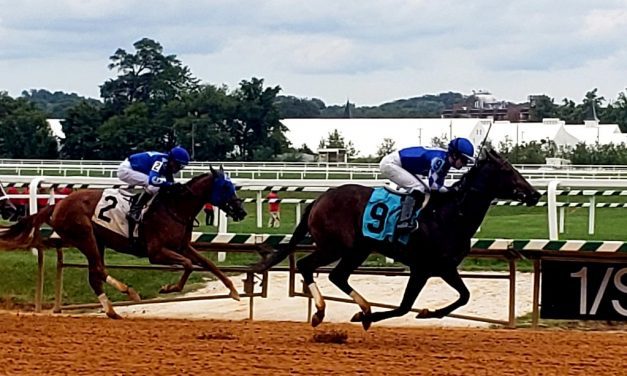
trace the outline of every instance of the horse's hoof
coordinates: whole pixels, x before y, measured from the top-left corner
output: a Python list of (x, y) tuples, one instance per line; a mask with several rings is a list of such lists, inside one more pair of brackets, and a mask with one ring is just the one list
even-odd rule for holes
[(417, 315), (416, 316), (417, 319), (426, 318), (430, 318), (431, 316), (431, 311), (428, 310), (430, 309), (421, 309)]
[(109, 311), (111, 312), (106, 312), (106, 315), (110, 318), (115, 320), (119, 320), (122, 319), (122, 316), (118, 315), (115, 311)]
[(175, 284), (169, 284), (161, 287), (161, 288), (159, 291), (160, 294), (165, 294), (170, 293), (179, 292), (182, 290)]
[(355, 314), (354, 315), (351, 319), (350, 321), (353, 322), (363, 322), (364, 317), (364, 313), (360, 311)]
[(316, 327), (320, 324), (321, 324), (323, 320), (325, 315), (324, 311), (318, 311), (312, 316), (311, 323), (312, 327)]
[(362, 320), (362, 326), (365, 331), (369, 331), (368, 330), (371, 326), (372, 322), (371, 321), (364, 318), (364, 320)]
[(239, 293), (235, 290), (231, 290), (231, 291), (229, 295), (231, 298), (237, 301), (240, 301), (240, 297)]
[(129, 287), (127, 291), (127, 294), (130, 299), (135, 302), (139, 302), (141, 301), (141, 297), (140, 296), (133, 288)]

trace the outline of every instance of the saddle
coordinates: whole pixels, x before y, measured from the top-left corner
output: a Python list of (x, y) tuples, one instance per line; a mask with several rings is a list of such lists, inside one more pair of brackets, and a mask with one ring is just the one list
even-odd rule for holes
[[(362, 225), (362, 232), (364, 236), (380, 241), (394, 243), (399, 242), (405, 246), (409, 240), (409, 231), (399, 231), (397, 227), (401, 218), (401, 213), (404, 200), (413, 197), (411, 193), (402, 192), (386, 187), (375, 188), (364, 210)], [(411, 213), (410, 219), (416, 222), (419, 215), (420, 209), (418, 205), (414, 205), (414, 209)]]
[[(137, 226), (130, 227), (128, 215), (133, 200), (138, 200), (141, 194), (136, 194), (118, 189), (105, 189), (102, 194), (101, 198), (97, 205), (91, 220), (97, 224), (126, 238), (133, 240), (138, 234)], [(147, 203), (142, 210), (140, 217), (140, 221), (146, 211), (154, 199), (155, 194)]]

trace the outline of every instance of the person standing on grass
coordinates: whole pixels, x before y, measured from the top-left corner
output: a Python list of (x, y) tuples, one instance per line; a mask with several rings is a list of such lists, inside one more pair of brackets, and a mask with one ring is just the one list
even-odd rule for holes
[(280, 202), (278, 201), (279, 197), (276, 191), (272, 190), (268, 195), (267, 198), (269, 201), (268, 205), (270, 217), (269, 219), (268, 226), (270, 228), (275, 227), (273, 228), (278, 228), (280, 225)]
[(214, 224), (214, 208), (212, 204), (208, 203), (206, 203), (203, 208), (203, 209), (205, 213), (205, 225), (208, 226), (213, 226)]

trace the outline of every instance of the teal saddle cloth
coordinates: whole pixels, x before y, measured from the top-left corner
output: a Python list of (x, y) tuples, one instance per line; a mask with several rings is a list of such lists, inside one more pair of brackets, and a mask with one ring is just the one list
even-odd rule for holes
[[(397, 238), (395, 236), (396, 226), (400, 217), (402, 196), (382, 187), (374, 189), (364, 211), (362, 225), (363, 236), (382, 241), (394, 242), (396, 240), (406, 246), (409, 239), (409, 234), (404, 234)], [(414, 212), (414, 220), (419, 214), (419, 209)]]

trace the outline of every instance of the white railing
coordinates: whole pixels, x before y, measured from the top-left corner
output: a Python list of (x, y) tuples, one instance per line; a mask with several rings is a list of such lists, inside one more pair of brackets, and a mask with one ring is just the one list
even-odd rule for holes
[[(266, 179), (270, 178), (279, 179), (289, 178), (308, 179), (312, 178), (325, 179), (382, 179), (378, 164), (329, 164), (307, 163), (263, 162), (193, 162), (178, 174), (180, 178), (188, 178), (208, 171), (210, 165), (217, 168), (221, 163), (232, 178)], [(0, 160), (0, 173), (4, 175), (33, 176), (49, 176), (53, 175), (62, 176), (115, 177), (119, 162), (111, 161), (66, 161), (54, 163), (50, 161), (6, 160)], [(627, 167), (613, 166), (571, 166), (567, 169), (554, 169), (541, 165), (523, 165), (518, 168), (519, 172), (527, 179), (589, 179), (593, 180), (602, 179), (627, 179)], [(458, 179), (467, 169), (457, 170), (450, 170), (449, 179)]]
[[(542, 193), (547, 195), (547, 207), (549, 234), (550, 240), (557, 240), (560, 234), (564, 232), (565, 205), (557, 201), (557, 196), (587, 196), (589, 201), (587, 206), (589, 211), (589, 234), (594, 234), (596, 209), (596, 197), (600, 195), (614, 195), (627, 196), (627, 179), (600, 179), (596, 180), (586, 179), (531, 179), (530, 183), (537, 189), (546, 191)], [(263, 191), (272, 190), (314, 192), (323, 192), (329, 188), (349, 183), (356, 183), (372, 187), (383, 185), (387, 181), (373, 179), (369, 180), (309, 179), (285, 179), (281, 180), (267, 179), (233, 179), (240, 190), (256, 191), (256, 204), (257, 226), (262, 228), (262, 204), (264, 200), (262, 196)], [(30, 212), (37, 211), (37, 198), (46, 198), (53, 202), (57, 198), (63, 197), (52, 190), (48, 193), (38, 193), (39, 188), (53, 188), (65, 186), (71, 186), (75, 188), (95, 188), (100, 189), (113, 187), (132, 188), (116, 178), (72, 177), (50, 176), (43, 177), (21, 176), (0, 176), (0, 181), (5, 185), (29, 186), (29, 194)], [(219, 217), (220, 223), (219, 232), (228, 232), (226, 218), (221, 211)], [(295, 200), (301, 202), (295, 202), (297, 221), (300, 217), (300, 205), (303, 200)], [(13, 198), (23, 198), (27, 195), (9, 195)], [(447, 180), (446, 184), (450, 186), (455, 180)], [(620, 192), (616, 189), (625, 189)]]

